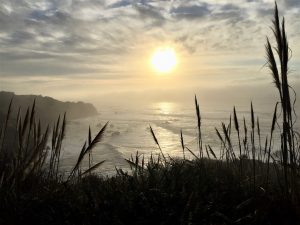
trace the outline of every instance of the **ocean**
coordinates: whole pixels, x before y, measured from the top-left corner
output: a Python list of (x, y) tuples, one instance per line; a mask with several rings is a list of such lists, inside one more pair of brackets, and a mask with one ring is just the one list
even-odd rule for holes
[[(106, 122), (110, 122), (109, 123), (104, 136), (100, 143), (93, 149), (92, 158), (94, 163), (104, 160), (106, 160), (104, 164), (99, 168), (99, 172), (104, 175), (114, 175), (117, 167), (128, 171), (130, 165), (124, 160), (137, 153), (137, 152), (145, 157), (146, 161), (151, 154), (156, 155), (160, 152), (150, 132), (150, 124), (153, 129), (164, 154), (173, 157), (183, 157), (183, 153), (181, 145), (180, 132), (182, 130), (185, 145), (199, 155), (197, 143), (197, 122), (195, 108), (192, 102), (188, 104), (169, 102), (157, 102), (146, 105), (138, 105), (134, 107), (120, 106), (103, 106), (98, 109), (99, 115), (87, 118), (68, 121), (66, 129), (66, 135), (63, 141), (60, 169), (66, 172), (71, 170), (75, 163), (82, 147), (84, 143), (88, 138), (88, 130), (90, 125), (93, 138)], [(228, 125), (230, 120), (230, 115), (233, 115), (233, 107), (200, 105), (201, 119), (201, 126), (203, 141), (203, 146), (210, 145), (218, 157), (221, 143), (216, 133), (215, 127), (222, 133), (222, 122)], [(262, 138), (261, 142), (264, 146), (265, 136), (270, 133), (274, 106), (263, 105), (256, 109), (254, 104), (255, 112), (255, 118), (259, 117), (260, 127)], [(251, 129), (251, 124), (250, 103), (249, 106), (243, 106), (237, 107), (238, 118), (242, 131), (243, 129), (243, 117), (245, 117), (248, 128), (248, 136)], [(233, 146), (237, 151), (237, 137), (232, 119), (232, 137), (234, 141)], [(83, 164), (83, 170), (88, 166), (86, 159)], [(275, 150), (280, 148), (274, 141)], [(192, 158), (192, 155), (186, 153), (188, 158)], [(299, 131), (299, 122), (295, 125)], [(243, 138), (244, 132), (240, 132)], [(258, 137), (256, 143), (258, 146)]]

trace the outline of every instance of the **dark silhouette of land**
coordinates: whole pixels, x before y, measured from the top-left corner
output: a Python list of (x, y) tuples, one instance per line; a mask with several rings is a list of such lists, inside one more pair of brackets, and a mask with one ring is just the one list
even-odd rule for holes
[(38, 95), (16, 95), (12, 92), (8, 92), (0, 91), (0, 106), (1, 104), (0, 113), (0, 119), (5, 117), (6, 112), (7, 114), (7, 109), (12, 98), (14, 103), (12, 106), (12, 115), (15, 115), (19, 108), (20, 108), (23, 113), (25, 113), (28, 107), (33, 104), (34, 99), (36, 103), (35, 111), (38, 117), (42, 121), (46, 123), (52, 122), (56, 120), (59, 115), (63, 115), (66, 112), (68, 116), (68, 119), (76, 119), (86, 117), (94, 116), (98, 114), (97, 110), (93, 105), (89, 103), (79, 102), (63, 102), (50, 97)]

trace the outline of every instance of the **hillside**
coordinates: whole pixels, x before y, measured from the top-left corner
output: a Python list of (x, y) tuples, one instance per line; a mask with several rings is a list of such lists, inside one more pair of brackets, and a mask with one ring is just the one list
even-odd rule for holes
[(20, 107), (24, 115), (27, 109), (27, 108), (33, 104), (34, 98), (36, 102), (36, 113), (37, 117), (42, 121), (49, 123), (55, 121), (59, 115), (63, 115), (65, 111), (67, 114), (67, 119), (69, 120), (87, 117), (93, 116), (98, 114), (97, 110), (93, 105), (89, 103), (79, 102), (63, 102), (50, 97), (38, 95), (17, 95), (12, 92), (8, 92), (0, 91), (0, 120), (7, 112), (8, 106), (11, 99), (13, 98), (13, 103), (12, 108), (13, 112), (12, 115), (16, 115), (16, 113)]

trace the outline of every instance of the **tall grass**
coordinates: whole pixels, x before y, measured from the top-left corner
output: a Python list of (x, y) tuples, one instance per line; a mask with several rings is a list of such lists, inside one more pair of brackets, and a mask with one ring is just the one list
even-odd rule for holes
[(282, 110), (282, 119), (281, 146), (282, 164), (284, 175), (284, 186), (286, 194), (295, 197), (299, 195), (298, 190), (298, 185), (295, 180), (299, 171), (299, 153), (299, 149), (296, 149), (297, 135), (294, 129), (293, 108), (290, 92), (291, 87), (288, 82), (288, 62), (290, 57), (289, 51), (290, 51), (285, 30), (285, 22), (284, 17), (280, 23), (277, 5), (276, 3), (275, 8), (273, 24), (273, 33), (276, 40), (276, 46), (275, 48), (278, 61), (277, 61), (268, 38), (267, 37), (266, 51), (269, 70), (270, 68), (274, 82), (279, 94), (281, 108)]
[[(247, 180), (255, 193), (258, 188), (270, 189), (270, 172), (272, 167), (272, 177), (276, 172), (277, 182), (286, 198), (294, 201), (298, 201), (300, 196), (299, 186), (300, 164), (299, 133), (293, 128), (297, 118), (294, 107), (296, 99), (296, 94), (288, 82), (288, 78), (289, 47), (285, 30), (285, 22), (284, 18), (280, 21), (277, 5), (275, 2), (274, 18), (272, 30), (275, 40), (274, 48), (267, 37), (266, 46), (265, 44), (267, 65), (271, 73), (272, 78), (279, 95), (279, 100), (275, 106), (273, 117), (269, 134), (263, 137), (261, 133), (259, 117), (255, 116), (253, 103), (250, 104), (250, 128), (248, 128), (246, 120), (244, 116), (242, 123), (239, 121), (236, 107), (233, 108), (233, 115), (234, 130), (232, 128), (231, 115), (229, 124), (221, 123), (221, 129), (216, 128), (216, 133), (221, 143), (221, 147), (218, 160), (224, 161), (239, 173), (240, 183)], [(180, 136), (184, 159), (186, 157), (184, 150), (188, 150), (195, 159), (200, 160), (204, 158), (203, 149), (203, 145), (205, 146), (206, 154), (208, 158), (217, 158), (212, 148), (204, 143), (201, 127), (201, 116), (197, 98), (195, 95), (196, 124), (198, 148), (199, 154), (196, 154), (197, 150), (192, 150), (184, 146), (182, 130)], [(275, 140), (280, 142), (280, 152), (276, 155), (274, 144)], [(237, 136), (237, 144), (232, 134), (235, 129)], [(278, 115), (279, 106), (282, 113)], [(156, 138), (151, 128), (152, 136)], [(264, 146), (262, 146), (262, 140), (264, 140)], [(290, 93), (293, 93), (293, 99)]]
[[(261, 132), (259, 119), (256, 115), (251, 101), (250, 108), (251, 121), (248, 128), (246, 118), (238, 116), (238, 110), (234, 107), (228, 124), (222, 123), (220, 128), (216, 128), (216, 138), (220, 140), (221, 146), (218, 151), (205, 143), (202, 127), (202, 121), (199, 104), (195, 95), (197, 149), (190, 149), (185, 145), (183, 131), (179, 132), (183, 159), (173, 158), (164, 152), (151, 125), (150, 132), (159, 150), (159, 155), (151, 155), (148, 160), (138, 152), (126, 161), (131, 168), (130, 172), (116, 168), (116, 176), (105, 178), (92, 173), (106, 161), (94, 163), (92, 153), (98, 143), (103, 139), (108, 123), (92, 138), (92, 133), (89, 127), (87, 140), (82, 147), (77, 160), (66, 178), (59, 170), (63, 140), (66, 132), (66, 114), (58, 119), (52, 126), (43, 126), (36, 116), (35, 102), (24, 112), (19, 108), (15, 121), (12, 116), (13, 98), (9, 104), (6, 116), (0, 129), (0, 223), (7, 224), (15, 224), (27, 222), (45, 224), (200, 224), (299, 224), (300, 216), (300, 192), (299, 188), (300, 178), (300, 136), (294, 128), (296, 114), (293, 108), (296, 96), (288, 81), (289, 48), (285, 31), (284, 19), (280, 22), (277, 5), (275, 5), (273, 25), (272, 29), (276, 42), (274, 48), (267, 37), (266, 49), (267, 63), (280, 98), (275, 106), (269, 134), (264, 137)], [(274, 140), (280, 140), (280, 154), (275, 153)], [(87, 157), (89, 167), (83, 171), (82, 164)], [(50, 142), (50, 148), (46, 147)], [(233, 138), (236, 133), (237, 139)]]
[[(18, 111), (16, 120), (10, 120), (12, 111), (13, 99), (11, 99), (1, 133), (0, 144), (1, 142), (0, 155), (0, 188), (11, 189), (18, 189), (29, 180), (34, 178), (50, 180), (61, 182), (65, 180), (59, 168), (62, 145), (63, 140), (65, 136), (66, 124), (66, 115), (65, 113), (62, 120), (59, 116), (55, 124), (53, 124), (51, 142), (48, 141), (51, 127), (47, 124), (43, 129), (40, 120), (36, 120), (35, 109), (35, 100), (30, 108), (27, 108), (24, 118), (23, 117), (20, 108)], [(68, 181), (72, 178), (76, 177), (75, 174), (80, 177), (97, 169), (104, 161), (98, 163), (94, 165), (89, 164), (89, 168), (85, 171), (81, 173), (80, 165), (85, 156), (90, 153), (97, 143), (101, 141), (104, 132), (107, 126), (106, 123), (92, 141), (91, 137), (91, 133), (89, 130), (89, 140), (87, 148), (84, 146), (75, 165), (70, 174)], [(51, 148), (47, 147), (48, 143), (51, 143)], [(9, 139), (13, 139), (13, 141), (8, 142)], [(10, 131), (8, 135), (8, 130)]]

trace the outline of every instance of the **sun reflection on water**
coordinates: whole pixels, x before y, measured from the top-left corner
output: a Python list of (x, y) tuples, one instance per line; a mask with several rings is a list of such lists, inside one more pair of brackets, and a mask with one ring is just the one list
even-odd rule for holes
[(174, 113), (175, 104), (171, 102), (159, 102), (155, 104), (156, 108), (159, 110), (160, 114), (170, 115), (170, 114)]

